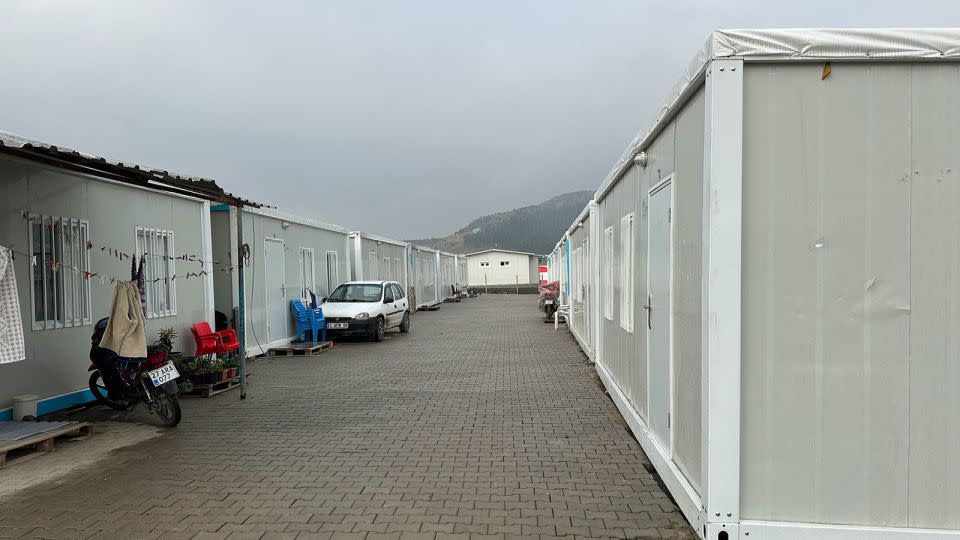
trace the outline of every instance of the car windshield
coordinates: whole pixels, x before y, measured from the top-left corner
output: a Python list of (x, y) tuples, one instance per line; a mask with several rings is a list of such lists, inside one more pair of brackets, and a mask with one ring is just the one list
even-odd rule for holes
[(327, 298), (327, 302), (378, 302), (381, 298), (382, 286), (378, 284), (342, 284)]

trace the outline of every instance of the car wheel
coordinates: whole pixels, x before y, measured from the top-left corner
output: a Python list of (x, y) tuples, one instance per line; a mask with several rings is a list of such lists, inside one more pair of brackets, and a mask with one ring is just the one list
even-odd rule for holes
[(408, 333), (410, 328), (410, 316), (409, 312), (405, 312), (402, 319), (399, 329), (401, 333)]
[(371, 337), (374, 342), (382, 341), (384, 335), (385, 327), (384, 319), (382, 317), (378, 317), (375, 329)]

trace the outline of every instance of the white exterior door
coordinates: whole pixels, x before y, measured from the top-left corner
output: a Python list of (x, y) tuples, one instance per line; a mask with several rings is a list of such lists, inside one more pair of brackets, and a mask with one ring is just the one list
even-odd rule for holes
[(264, 274), (266, 286), (266, 307), (268, 340), (272, 342), (290, 337), (288, 326), (289, 321), (285, 278), (284, 249), (283, 240), (265, 239), (265, 257)]
[(671, 284), (672, 244), (671, 239), (672, 185), (668, 182), (652, 190), (649, 197), (648, 280), (648, 296), (645, 307), (648, 338), (648, 383), (649, 387), (648, 422), (652, 430), (664, 447), (671, 448), (671, 373), (672, 369), (671, 332)]

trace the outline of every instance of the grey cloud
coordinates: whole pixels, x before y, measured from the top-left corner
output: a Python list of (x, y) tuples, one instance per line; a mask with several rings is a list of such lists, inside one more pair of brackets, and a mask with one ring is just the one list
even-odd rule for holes
[(710, 30), (717, 27), (856, 26), (933, 26), (960, 17), (960, 4), (951, 0), (920, 0), (908, 3), (812, 1), (800, 3), (749, 1), (454, 2), (446, 1), (377, 2), (103, 1), (13, 0), (6, 3), (0, 26), (0, 50), (4, 50), (4, 84), (0, 85), (0, 129), (117, 158), (215, 178), (230, 191), (295, 212), (353, 228), (405, 238), (443, 235), (479, 215), (535, 202), (564, 191), (595, 188), (634, 133), (646, 125), (657, 104)]

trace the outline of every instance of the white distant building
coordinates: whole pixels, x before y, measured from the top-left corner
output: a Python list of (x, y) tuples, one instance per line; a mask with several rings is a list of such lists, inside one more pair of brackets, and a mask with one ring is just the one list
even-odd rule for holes
[(533, 253), (496, 249), (490, 249), (466, 255), (469, 286), (506, 286), (539, 284), (539, 256)]

